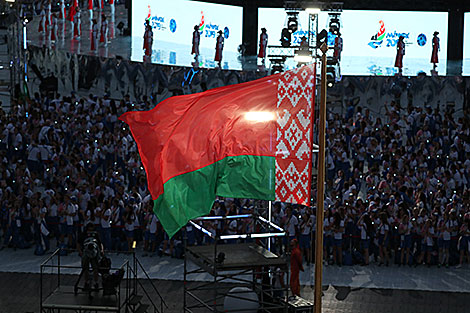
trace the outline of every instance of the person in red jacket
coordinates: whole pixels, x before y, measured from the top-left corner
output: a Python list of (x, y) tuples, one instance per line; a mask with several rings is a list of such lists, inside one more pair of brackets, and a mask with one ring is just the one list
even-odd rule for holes
[(193, 54), (195, 55), (195, 59), (196, 61), (199, 55), (199, 54), (200, 34), (198, 25), (195, 25), (194, 28), (192, 42), (192, 49), (191, 54)]
[(400, 75), (402, 73), (403, 63), (403, 57), (405, 54), (405, 46), (404, 37), (402, 36), (400, 36), (397, 43), (397, 53), (395, 63), (395, 68), (396, 66), (399, 70)]
[(341, 53), (343, 49), (343, 40), (340, 33), (338, 33), (335, 39), (334, 44), (334, 59), (339, 62), (341, 59)]
[(153, 34), (152, 28), (150, 24), (150, 22), (147, 18), (145, 26), (144, 39), (144, 43), (143, 47), (145, 54), (145, 56), (151, 56), (152, 54)]
[(293, 239), (290, 244), (291, 246), (291, 267), (290, 286), (292, 294), (300, 297), (300, 284), (299, 275), (300, 271), (304, 271), (302, 263), (302, 257), (301, 253), (297, 239)]
[(440, 33), (436, 31), (435, 31), (433, 36), (432, 45), (432, 50), (431, 63), (433, 63), (433, 68), (436, 69), (437, 65), (438, 62), (439, 64), (438, 57), (438, 53), (440, 50), (440, 41), (437, 35)]
[(259, 45), (259, 49), (258, 58), (261, 58), (263, 62), (265, 61), (267, 48), (268, 39), (267, 30), (264, 28), (261, 29), (262, 33), (260, 34)]

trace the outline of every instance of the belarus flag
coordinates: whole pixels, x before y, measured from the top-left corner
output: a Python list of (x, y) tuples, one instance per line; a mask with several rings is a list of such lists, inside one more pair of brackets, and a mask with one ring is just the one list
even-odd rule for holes
[(137, 143), (140, 155), (147, 174), (148, 185), (154, 204), (154, 210), (168, 235), (172, 236), (191, 219), (209, 214), (216, 196), (270, 200), (310, 205), (311, 168), (312, 163), (311, 146), (315, 78), (313, 66), (305, 66), (294, 70), (245, 83), (218, 88), (195, 94), (172, 97), (160, 103), (152, 111), (127, 112), (119, 118), (128, 124)]

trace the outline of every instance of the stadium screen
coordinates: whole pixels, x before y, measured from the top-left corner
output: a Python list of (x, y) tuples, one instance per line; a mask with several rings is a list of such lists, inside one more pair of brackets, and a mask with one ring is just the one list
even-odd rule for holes
[(464, 41), (463, 62), (463, 75), (468, 76), (470, 75), (470, 12), (466, 12), (464, 16)]
[[(435, 31), (439, 32), (440, 43), (439, 64), (437, 70), (441, 75), (446, 73), (448, 13), (438, 12), (407, 12), (385, 11), (362, 11), (344, 10), (341, 15), (341, 32), (343, 39), (343, 50), (341, 58), (341, 75), (393, 75), (398, 71), (394, 67), (397, 39), (402, 34), (405, 38), (406, 47), (403, 75), (415, 75), (421, 72), (429, 73), (433, 66), (430, 62), (432, 50), (432, 38)], [(280, 45), (280, 35), (287, 22), (287, 15), (283, 9), (259, 8), (259, 33), (262, 26), (267, 29), (269, 40), (268, 45)], [(299, 12), (299, 28), (293, 35), (293, 44), (297, 45), (303, 35), (307, 36), (309, 19), (308, 14), (304, 12)], [(328, 13), (321, 12), (318, 19), (318, 30), (328, 29)], [(291, 59), (288, 63), (288, 69), (296, 65)], [(334, 38), (329, 37), (329, 43), (333, 42)]]
[(201, 66), (210, 67), (215, 65), (214, 60), (217, 32), (221, 29), (225, 38), (222, 64), (223, 68), (237, 69), (242, 67), (238, 60), (238, 47), (242, 41), (242, 7), (214, 4), (202, 2), (182, 0), (165, 1), (161, 0), (132, 0), (132, 46), (131, 61), (142, 61), (144, 56), (143, 47), (143, 37), (145, 29), (145, 20), (149, 17), (153, 30), (154, 36), (152, 62), (166, 64), (190, 66), (194, 59), (191, 55), (192, 35), (195, 25), (199, 25), (201, 34), (199, 62)]

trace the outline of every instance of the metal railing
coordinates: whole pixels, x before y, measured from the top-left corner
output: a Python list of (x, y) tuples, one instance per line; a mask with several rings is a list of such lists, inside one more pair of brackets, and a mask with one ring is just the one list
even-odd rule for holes
[[(61, 264), (61, 260), (60, 249), (57, 249), (46, 259), (40, 264), (40, 312), (45, 312), (44, 301), (55, 292), (60, 290), (61, 285), (61, 277), (64, 273), (63, 269), (76, 270), (75, 272), (81, 271), (82, 267), (74, 265), (65, 265)], [(137, 280), (136, 270), (137, 260), (133, 252), (133, 264), (130, 264), (129, 260), (125, 260), (120, 267), (111, 267), (110, 270), (125, 270), (125, 275), (117, 287), (116, 293), (117, 311), (119, 312), (125, 308), (129, 308), (130, 304), (130, 299), (136, 294)], [(57, 274), (57, 279), (56, 284), (51, 287), (52, 291), (45, 294), (44, 289), (44, 276), (47, 269), (55, 270), (56, 271), (50, 274)], [(125, 291), (125, 297), (120, 293), (124, 289)], [(53, 263), (56, 258), (57, 260), (56, 264)]]
[[(136, 270), (131, 270), (132, 272), (136, 277), (136, 283), (139, 285), (150, 302), (154, 310), (154, 312), (158, 313), (162, 313), (164, 312), (164, 308), (168, 309), (168, 307), (166, 303), (158, 290), (140, 262), (137, 258), (135, 258), (136, 266)], [(160, 310), (158, 307), (152, 299), (147, 290), (139, 279), (137, 273), (138, 268), (140, 268), (140, 270), (144, 273), (147, 280), (149, 282), (153, 289), (155, 291), (159, 298), (160, 304)]]

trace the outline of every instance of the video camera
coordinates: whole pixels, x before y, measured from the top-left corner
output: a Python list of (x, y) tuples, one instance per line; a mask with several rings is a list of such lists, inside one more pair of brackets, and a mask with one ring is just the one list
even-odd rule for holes
[(99, 259), (100, 255), (100, 249), (98, 241), (94, 236), (89, 236), (84, 240), (83, 249), (83, 257), (85, 257), (89, 259)]

